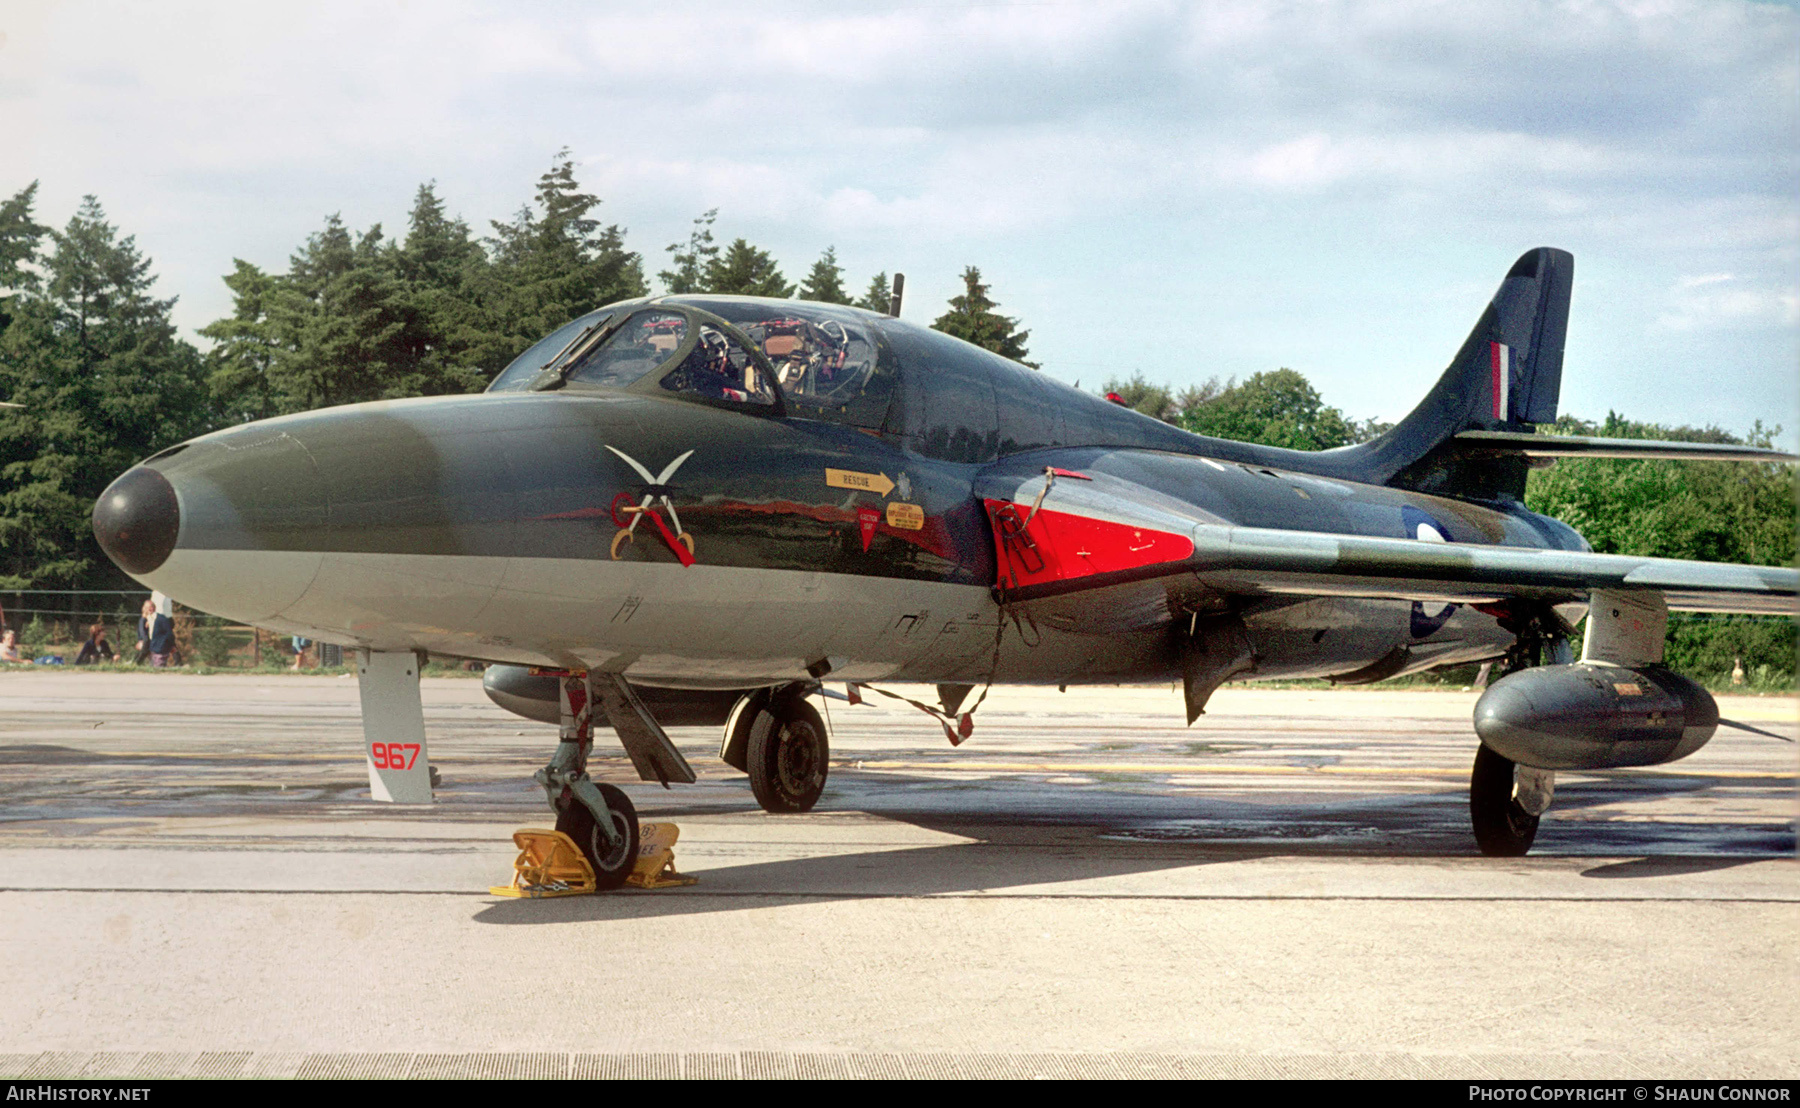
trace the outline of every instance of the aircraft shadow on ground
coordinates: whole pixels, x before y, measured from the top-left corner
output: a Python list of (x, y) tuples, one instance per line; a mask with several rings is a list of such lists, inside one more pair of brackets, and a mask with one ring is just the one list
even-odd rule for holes
[[(1222, 863), (1272, 858), (1336, 857), (1477, 859), (1462, 790), (1293, 804), (1253, 803), (1208, 798), (1202, 793), (1146, 795), (1084, 788), (1056, 812), (995, 805), (977, 810), (961, 792), (955, 810), (921, 810), (915, 803), (929, 789), (869, 788), (865, 782), (851, 803), (838, 802), (820, 812), (871, 815), (970, 840), (938, 845), (887, 847), (707, 868), (698, 887), (545, 901), (503, 900), (475, 914), (477, 923), (522, 925), (731, 912), (792, 898), (811, 902), (940, 896), (1029, 889), (1032, 896), (1082, 896), (1077, 884)], [(1581, 874), (1596, 878), (1646, 878), (1705, 872), (1794, 854), (1792, 826), (1700, 823), (1674, 820), (1545, 822), (1538, 843), (1543, 854), (1645, 855), (1633, 861), (1600, 864)], [(1558, 790), (1557, 803), (1566, 813), (1634, 798), (1698, 791), (1723, 782), (1696, 776), (1593, 780)], [(641, 814), (648, 820), (722, 811), (714, 807), (657, 806)], [(1140, 882), (1106, 891), (1108, 897), (1159, 897), (1157, 887)], [(1112, 801), (1083, 808), (1081, 800)]]
[(1583, 871), (1581, 877), (1607, 879), (1629, 879), (1673, 876), (1718, 871), (1765, 860), (1756, 856), (1726, 857), (1659, 856), (1602, 864)]

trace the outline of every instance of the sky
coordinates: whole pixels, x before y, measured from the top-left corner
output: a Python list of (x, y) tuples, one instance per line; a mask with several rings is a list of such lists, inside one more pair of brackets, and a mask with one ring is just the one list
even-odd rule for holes
[(718, 207), (717, 233), (770, 249), (794, 281), (829, 244), (859, 293), (877, 270), (907, 274), (906, 317), (929, 323), (976, 264), (1048, 373), (1089, 388), (1134, 372), (1177, 387), (1285, 366), (1300, 370), (1348, 416), (1398, 419), (1436, 380), (1516, 256), (1541, 244), (1573, 251), (1577, 272), (1562, 391), (1563, 412), (1745, 430), (1760, 419), (1800, 444), (1800, 13), (1793, 4), (1734, 0), (1285, 2), (703, 3), (498, 4), (371, 0), (348, 3), (0, 3), (0, 192), (40, 181), (38, 220), (60, 227), (90, 192), (150, 257), (185, 332), (229, 313), (233, 258), (274, 270), (329, 216), (401, 232), (416, 186), (433, 180), (448, 208), (480, 229), (517, 211), (563, 146), (653, 275), (699, 213)]

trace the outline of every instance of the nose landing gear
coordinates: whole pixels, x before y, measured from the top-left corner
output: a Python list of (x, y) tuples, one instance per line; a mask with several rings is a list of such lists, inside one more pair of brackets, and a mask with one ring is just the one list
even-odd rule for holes
[(633, 871), (640, 850), (640, 829), (634, 806), (621, 790), (612, 785), (595, 783), (586, 773), (586, 762), (592, 746), (591, 704), (585, 675), (561, 673), (561, 729), (559, 746), (550, 763), (534, 775), (557, 814), (556, 830), (570, 836), (594, 870), (598, 891), (620, 888)]

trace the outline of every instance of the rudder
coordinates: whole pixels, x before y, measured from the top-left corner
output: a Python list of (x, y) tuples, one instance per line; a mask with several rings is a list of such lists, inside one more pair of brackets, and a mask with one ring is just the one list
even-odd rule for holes
[[(1511, 429), (1515, 423), (1553, 423), (1556, 418), (1572, 288), (1573, 256), (1566, 251), (1541, 247), (1522, 256), (1511, 269), (1490, 306), (1494, 315), (1488, 342), (1489, 412), (1493, 424), (1483, 429)], [(1471, 341), (1482, 332), (1479, 323)]]

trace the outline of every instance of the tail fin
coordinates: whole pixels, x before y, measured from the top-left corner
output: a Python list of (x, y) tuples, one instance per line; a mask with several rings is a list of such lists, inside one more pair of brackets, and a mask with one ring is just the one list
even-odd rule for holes
[(1454, 436), (1466, 430), (1521, 431), (1556, 419), (1571, 292), (1573, 257), (1567, 251), (1540, 247), (1519, 257), (1451, 364), (1425, 399), (1391, 431), (1367, 445), (1368, 480), (1446, 495), (1482, 497), (1523, 497), (1525, 458), (1474, 457), (1450, 443)]

